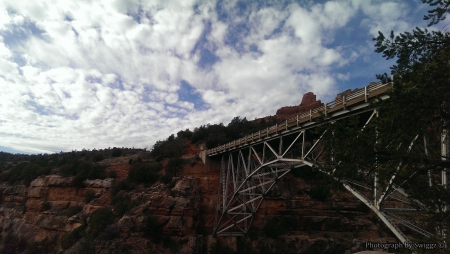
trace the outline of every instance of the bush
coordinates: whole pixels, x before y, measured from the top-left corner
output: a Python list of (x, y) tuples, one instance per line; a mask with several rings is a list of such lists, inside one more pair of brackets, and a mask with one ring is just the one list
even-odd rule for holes
[(319, 172), (310, 167), (303, 167), (299, 168), (295, 168), (289, 172), (297, 178), (302, 178), (302, 179), (311, 181), (312, 180), (320, 179), (322, 173)]
[(28, 187), (30, 183), (40, 175), (47, 175), (51, 173), (51, 168), (47, 166), (42, 166), (36, 163), (30, 163), (25, 162), (18, 164), (14, 165), (8, 172), (5, 172), (0, 175), (0, 180), (9, 182), (10, 184), (14, 184), (22, 181)]
[(68, 217), (72, 217), (72, 216), (77, 214), (83, 210), (84, 209), (80, 206), (76, 206), (69, 208), (69, 209), (66, 213), (66, 214)]
[(114, 147), (111, 154), (113, 158), (114, 157), (120, 157), (122, 153), (122, 149)]
[(85, 162), (83, 162), (78, 165), (78, 171), (73, 179), (73, 184), (76, 186), (83, 186), (83, 181), (87, 179), (93, 180), (94, 179), (105, 179), (106, 177), (105, 169), (103, 166), (99, 165), (94, 165), (91, 163)]
[(184, 160), (180, 158), (174, 158), (169, 160), (167, 165), (166, 166), (165, 171), (165, 175), (161, 178), (161, 182), (168, 184), (172, 181), (172, 178), (178, 176), (182, 169), (183, 163), (184, 165)]
[(159, 178), (159, 175), (155, 172), (161, 170), (162, 166), (160, 163), (147, 163), (141, 162), (143, 163), (134, 163), (132, 167), (130, 169), (128, 177), (130, 181), (138, 183), (147, 183), (151, 184), (156, 182)]
[(95, 193), (91, 190), (87, 190), (85, 196), (85, 201), (86, 203), (90, 203), (94, 198), (95, 200)]
[(121, 218), (125, 213), (133, 207), (133, 205), (131, 199), (128, 195), (120, 194), (115, 196), (114, 196), (111, 202), (114, 207), (114, 211), (115, 211), (117, 217)]
[(0, 249), (0, 253), (21, 253), (26, 250), (27, 246), (27, 244), (26, 240), (22, 239), (20, 239), (10, 233), (9, 232), (3, 240), (3, 248)]
[(54, 240), (48, 240), (50, 239), (46, 238), (41, 241), (35, 242), (30, 242), (27, 244), (27, 248), (24, 254), (44, 254), (51, 253), (52, 250), (55, 250), (56, 246), (56, 238), (52, 239)]
[(69, 248), (78, 241), (81, 237), (85, 235), (85, 228), (83, 227), (79, 227), (73, 230), (73, 231), (65, 233), (61, 238), (61, 247), (64, 251), (65, 250)]
[(51, 204), (50, 203), (46, 201), (46, 203), (45, 201), (42, 205), (42, 209), (45, 211), (51, 209)]
[(331, 196), (331, 191), (329, 186), (320, 184), (318, 184), (310, 188), (309, 195), (313, 198), (320, 201), (324, 201), (325, 200)]
[(77, 249), (76, 252), (77, 253), (90, 254), (95, 254), (96, 252), (94, 239), (88, 236), (88, 237), (83, 238), (80, 242), (80, 244)]
[(183, 163), (184, 165), (184, 160), (180, 158), (174, 158), (169, 160), (167, 165), (165, 169), (165, 173), (166, 175), (170, 175), (173, 177), (174, 177), (178, 176), (182, 169)]
[(111, 178), (115, 178), (113, 179), (117, 178), (117, 171), (113, 170), (110, 170), (108, 173), (108, 177)]
[(92, 157), (92, 161), (94, 162), (98, 162), (104, 160), (104, 158), (103, 154), (99, 153), (97, 153)]
[(101, 231), (108, 225), (114, 222), (115, 217), (113, 213), (110, 209), (106, 208), (100, 208), (92, 213), (90, 219), (89, 234), (95, 237), (98, 236)]
[(158, 158), (158, 160), (162, 158), (172, 158), (181, 157), (185, 151), (186, 147), (187, 140), (183, 138), (175, 138), (172, 134), (167, 140), (163, 141), (157, 141), (153, 147), (151, 154), (154, 158)]
[(267, 222), (263, 229), (263, 231), (265, 234), (267, 236), (275, 239), (282, 235), (286, 234), (288, 230), (287, 231), (286, 225), (283, 225), (279, 218), (275, 217), (276, 218), (273, 218)]
[(100, 234), (98, 238), (101, 240), (106, 241), (110, 241), (114, 239), (119, 237), (120, 235), (120, 231), (117, 225), (118, 224), (114, 224), (110, 226), (109, 226)]
[(124, 179), (124, 180), (117, 182), (113, 184), (111, 189), (111, 193), (113, 197), (122, 190), (130, 190), (134, 189), (135, 185), (135, 184), (131, 182), (127, 179)]
[[(235, 253), (233, 249), (226, 245), (221, 243), (218, 241), (217, 241), (213, 244), (211, 244), (210, 248), (208, 252), (208, 253), (213, 254), (233, 254)], [(268, 253), (270, 253), (269, 251)]]
[(144, 236), (148, 237), (154, 243), (160, 243), (162, 239), (162, 226), (154, 216), (150, 215), (144, 219), (143, 226), (143, 230)]

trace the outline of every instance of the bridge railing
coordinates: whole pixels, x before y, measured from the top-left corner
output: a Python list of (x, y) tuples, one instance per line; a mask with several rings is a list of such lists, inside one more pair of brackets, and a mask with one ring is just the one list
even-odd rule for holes
[(275, 125), (251, 134), (223, 145), (207, 150), (206, 155), (213, 154), (233, 148), (253, 141), (260, 140), (260, 139), (290, 128), (310, 121), (323, 115), (327, 116), (329, 114), (341, 110), (345, 110), (347, 106), (349, 106), (363, 101), (367, 102), (368, 98), (371, 98), (386, 92), (393, 83), (386, 83), (378, 82), (376, 83), (372, 83), (363, 88), (357, 89), (351, 93), (337, 98), (333, 101), (319, 107), (286, 120), (283, 123)]

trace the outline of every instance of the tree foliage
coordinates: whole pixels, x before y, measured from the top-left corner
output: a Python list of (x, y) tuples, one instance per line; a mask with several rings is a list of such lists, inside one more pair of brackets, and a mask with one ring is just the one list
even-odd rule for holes
[(101, 231), (106, 228), (106, 226), (114, 222), (115, 217), (113, 213), (110, 209), (106, 208), (100, 208), (96, 210), (91, 214), (89, 225), (89, 234), (94, 236), (98, 236)]
[[(445, 207), (450, 205), (450, 196), (447, 189), (442, 185), (440, 177), (443, 170), (450, 167), (449, 158), (441, 156), (442, 135), (448, 130), (450, 119), (450, 33), (419, 28), (415, 28), (412, 32), (406, 32), (395, 35), (392, 31), (389, 37), (380, 32), (378, 37), (374, 38), (376, 51), (388, 59), (396, 59), (396, 64), (391, 67), (391, 74), (393, 78), (393, 88), (390, 92), (390, 99), (373, 104), (379, 108), (379, 115), (362, 131), (361, 119), (353, 118), (327, 125), (328, 130), (326, 134), (327, 146), (328, 159), (325, 168), (336, 177), (356, 179), (376, 174), (379, 179), (378, 183), (381, 189), (392, 189), (394, 184), (408, 189), (409, 197), (424, 204), (437, 221), (444, 221), (449, 214)], [(424, 18), (434, 25), (445, 18), (450, 9), (450, 1), (442, 0), (421, 0), (433, 7)], [(385, 81), (389, 81), (390, 77), (386, 74), (376, 76)], [(431, 187), (428, 176), (429, 172), (432, 176)], [(395, 174), (395, 181), (390, 181)]]
[(134, 163), (130, 169), (129, 173), (128, 178), (131, 182), (151, 184), (156, 182), (159, 178), (159, 174), (156, 172), (161, 170), (163, 168), (162, 167), (161, 163), (155, 162), (137, 162), (139, 163)]
[[(376, 127), (379, 134), (377, 150), (382, 160), (402, 163), (402, 169), (399, 174), (411, 183), (425, 181), (420, 176), (426, 176), (429, 170), (434, 170), (435, 174), (450, 166), (441, 155), (441, 135), (447, 131), (450, 118), (450, 33), (417, 28), (410, 32), (405, 32), (398, 35), (391, 34), (390, 39), (386, 39), (382, 33), (375, 40), (376, 52), (382, 52), (386, 59), (397, 58), (396, 63), (392, 68), (392, 75), (394, 75), (394, 88), (391, 94), (391, 98), (383, 104), (381, 114), (376, 123)], [(450, 1), (436, 0), (422, 0), (434, 7), (423, 19), (431, 21), (429, 25), (433, 25), (444, 19), (449, 10)], [(450, 202), (440, 194), (432, 199), (424, 200), (429, 206), (440, 210), (436, 201), (440, 203)], [(440, 183), (436, 182), (433, 186), (428, 188), (429, 192), (437, 194), (442, 193)], [(414, 194), (419, 198), (424, 198), (422, 189)]]

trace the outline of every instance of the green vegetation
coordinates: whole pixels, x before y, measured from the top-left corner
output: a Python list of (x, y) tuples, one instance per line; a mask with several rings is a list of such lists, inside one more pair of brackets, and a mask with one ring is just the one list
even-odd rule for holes
[(83, 186), (83, 181), (89, 179), (89, 180), (98, 179), (104, 179), (106, 178), (106, 174), (104, 166), (99, 165), (90, 163), (91, 162), (80, 162), (78, 165), (78, 169), (76, 174), (74, 178), (73, 179), (73, 184), (76, 186)]
[(41, 241), (37, 242), (29, 242), (22, 238), (19, 238), (10, 233), (8, 233), (2, 242), (2, 247), (0, 250), (0, 254), (24, 253), (27, 254), (43, 254), (52, 253), (56, 246), (56, 239), (49, 240), (51, 239), (46, 238)]
[(183, 159), (179, 158), (172, 158), (171, 160), (170, 158), (165, 168), (165, 175), (161, 178), (162, 182), (167, 184), (172, 181), (172, 178), (178, 176), (182, 169), (182, 167), (185, 162)]
[(124, 180), (113, 183), (113, 185), (111, 189), (111, 193), (113, 197), (117, 194), (122, 190), (130, 190), (134, 189), (136, 184), (131, 182), (127, 179), (124, 179)]
[(86, 203), (90, 203), (94, 198), (95, 200), (95, 195), (94, 191), (90, 190), (87, 190), (85, 196), (85, 201)]
[(17, 184), (21, 182), (27, 186), (35, 179), (42, 175), (48, 175), (52, 173), (57, 173), (63, 176), (76, 176), (75, 183), (81, 186), (82, 181), (89, 179), (103, 179), (106, 177), (102, 171), (101, 167), (93, 162), (98, 162), (111, 157), (119, 152), (119, 155), (126, 156), (145, 151), (141, 149), (127, 148), (107, 148), (109, 149), (91, 150), (84, 149), (80, 151), (63, 152), (51, 154), (39, 154), (35, 155), (13, 154), (4, 152), (0, 152), (0, 182), (7, 182), (10, 184)]
[(94, 211), (91, 215), (89, 224), (89, 234), (92, 236), (97, 237), (100, 233), (102, 231), (110, 224), (114, 222), (115, 218), (114, 214), (113, 213), (110, 209), (106, 208), (99, 208), (98, 210)]
[(83, 210), (84, 209), (80, 206), (75, 206), (70, 208), (69, 208), (66, 214), (69, 218), (70, 217), (77, 214)]
[(159, 161), (163, 158), (180, 158), (186, 148), (186, 141), (189, 140), (192, 144), (205, 143), (207, 148), (211, 148), (234, 140), (255, 132), (267, 127), (273, 126), (276, 122), (275, 117), (270, 117), (269, 120), (261, 119), (257, 121), (249, 121), (245, 118), (241, 119), (239, 116), (235, 117), (226, 127), (222, 123), (211, 125), (203, 125), (197, 128), (192, 132), (188, 129), (178, 132), (176, 138), (173, 134), (165, 140), (156, 142), (151, 153), (154, 158)]
[(163, 238), (162, 231), (162, 225), (158, 222), (157, 218), (151, 215), (149, 215), (144, 219), (143, 226), (143, 230), (144, 236), (149, 238), (153, 243), (160, 243)]
[(323, 184), (316, 184), (312, 186), (308, 194), (314, 199), (321, 201), (323, 201), (327, 199), (331, 196), (331, 189), (329, 185)]
[[(450, 197), (446, 188), (441, 183), (440, 177), (442, 172), (450, 167), (450, 159), (441, 157), (442, 134), (448, 131), (450, 120), (450, 45), (450, 32), (416, 28), (410, 32), (404, 32), (396, 35), (392, 32), (386, 36), (380, 32), (378, 37), (374, 38), (376, 51), (387, 59), (396, 59), (396, 64), (391, 67), (393, 78), (393, 88), (390, 94), (390, 99), (374, 104), (380, 107), (380, 114), (363, 132), (357, 118), (346, 121), (340, 121), (328, 126), (329, 130), (324, 138), (328, 144), (327, 154), (334, 153), (334, 160), (329, 159), (327, 169), (330, 173), (335, 169), (334, 177), (355, 179), (362, 178), (361, 169), (378, 176), (379, 189), (393, 189), (393, 184), (400, 185), (406, 189), (410, 198), (419, 201), (431, 211), (436, 211), (429, 220), (439, 222), (446, 220), (450, 214), (446, 207), (450, 205)], [(425, 19), (430, 20), (430, 24), (436, 24), (445, 18), (450, 11), (450, 0), (422, 0), (432, 7)], [(390, 81), (387, 73), (377, 76), (383, 81)], [(428, 184), (428, 172), (433, 173), (431, 180), (432, 184)]]
[(111, 154), (113, 158), (114, 157), (120, 157), (122, 154), (122, 149), (114, 147)]
[(128, 177), (129, 181), (136, 183), (140, 183), (151, 184), (157, 182), (159, 178), (159, 174), (157, 172), (161, 170), (162, 168), (162, 164), (157, 162), (140, 162), (138, 163), (133, 163), (132, 167), (130, 169)]
[(297, 178), (301, 178), (306, 181), (308, 182), (312, 182), (315, 180), (323, 178), (323, 173), (321, 173), (317, 170), (314, 169), (310, 167), (304, 167), (300, 168), (295, 168), (289, 172)]
[(98, 162), (104, 160), (104, 155), (100, 153), (97, 153), (93, 155), (92, 160), (94, 162)]
[(211, 245), (209, 250), (208, 253), (211, 254), (233, 254), (235, 253), (233, 249), (226, 245), (221, 243), (222, 242), (216, 241), (215, 243)]
[(276, 218), (273, 218), (267, 222), (263, 229), (263, 231), (265, 234), (267, 236), (275, 239), (287, 233), (288, 229), (284, 226), (286, 225), (280, 225), (280, 220), (278, 217), (274, 217)]
[(51, 209), (51, 204), (47, 201), (45, 202), (43, 202), (42, 207), (43, 210), (45, 211)]
[(113, 170), (110, 170), (108, 173), (108, 178), (114, 178), (114, 180), (117, 176), (117, 171)]
[(129, 196), (125, 194), (118, 194), (113, 197), (111, 203), (114, 207), (114, 211), (117, 217), (120, 218), (129, 210), (134, 206), (134, 205)]
[(64, 251), (65, 250), (69, 248), (85, 235), (85, 228), (83, 227), (78, 227), (72, 231), (64, 234), (61, 239), (61, 247)]
[(7, 171), (0, 174), (0, 181), (5, 182), (12, 184), (23, 182), (27, 186), (36, 178), (41, 175), (47, 175), (51, 173), (51, 168), (48, 166), (42, 166), (35, 162), (22, 162), (13, 166)]

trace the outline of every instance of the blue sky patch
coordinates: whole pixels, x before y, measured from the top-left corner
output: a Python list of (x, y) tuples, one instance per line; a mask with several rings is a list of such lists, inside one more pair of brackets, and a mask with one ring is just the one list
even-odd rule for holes
[(186, 101), (194, 103), (194, 108), (198, 110), (203, 109), (206, 105), (206, 104), (203, 100), (199, 92), (191, 85), (186, 81), (182, 79), (181, 83), (180, 88), (178, 91), (178, 96), (180, 101)]
[(10, 27), (12, 29), (10, 30), (3, 30), (5, 31), (0, 30), (0, 34), (3, 38), (3, 42), (8, 46), (12, 48), (16, 48), (18, 45), (22, 45), (24, 41), (31, 37), (37, 37), (41, 39), (48, 39), (43, 37), (44, 31), (38, 28), (35, 23), (30, 21), (26, 19), (23, 25), (21, 26), (14, 25)]

